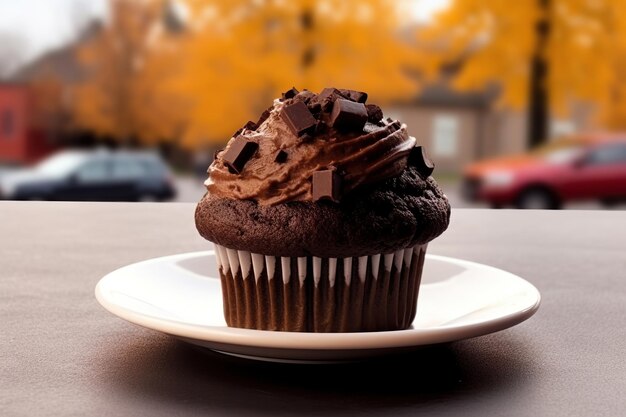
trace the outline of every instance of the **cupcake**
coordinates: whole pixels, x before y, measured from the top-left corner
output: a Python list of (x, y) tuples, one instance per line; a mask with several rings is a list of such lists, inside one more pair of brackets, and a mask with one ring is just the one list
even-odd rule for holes
[(423, 265), (428, 242), (440, 235), (449, 225), (450, 207), (447, 198), (431, 176), (435, 166), (401, 122), (384, 117), (378, 105), (366, 104), (367, 93), (327, 87), (318, 94), (305, 90), (300, 92), (294, 88), (286, 92), (265, 111), (257, 122), (249, 122), (235, 133), (224, 150), (218, 152), (208, 170), (207, 192), (196, 207), (195, 220), (199, 233), (214, 244), (222, 288), (225, 320), (230, 327), (269, 330), (307, 332), (344, 332), (396, 330), (408, 328), (414, 320)]

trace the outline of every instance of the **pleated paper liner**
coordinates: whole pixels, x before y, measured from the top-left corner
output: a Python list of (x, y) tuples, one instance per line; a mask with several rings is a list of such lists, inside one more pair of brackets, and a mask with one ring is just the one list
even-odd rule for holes
[(228, 325), (232, 327), (266, 330), (305, 332), (345, 332), (399, 330), (409, 327), (414, 320), (421, 277), (427, 245), (420, 245), (392, 253), (349, 258), (285, 257), (266, 256), (245, 251), (239, 251), (215, 245), (219, 271), (221, 278), (225, 317)]

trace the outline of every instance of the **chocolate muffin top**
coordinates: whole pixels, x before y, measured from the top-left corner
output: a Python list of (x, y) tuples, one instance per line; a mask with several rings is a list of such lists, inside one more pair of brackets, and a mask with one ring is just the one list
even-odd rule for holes
[(277, 256), (298, 256), (343, 257), (387, 253), (432, 240), (446, 229), (449, 221), (450, 207), (447, 199), (430, 175), (435, 167), (414, 138), (408, 135), (406, 125), (390, 119), (383, 120), (383, 113), (377, 105), (366, 104), (367, 93), (326, 87), (319, 95), (306, 90), (299, 92), (294, 88), (286, 93), (264, 112), (259, 121), (251, 122), (236, 132), (223, 151), (218, 152), (208, 171), (207, 193), (197, 206), (196, 225), (201, 235), (211, 241), (230, 248)]

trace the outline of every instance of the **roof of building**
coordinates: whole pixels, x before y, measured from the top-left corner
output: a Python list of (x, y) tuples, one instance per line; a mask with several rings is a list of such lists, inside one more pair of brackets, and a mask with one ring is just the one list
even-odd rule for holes
[(80, 34), (75, 41), (56, 49), (46, 53), (22, 67), (11, 77), (10, 81), (15, 82), (27, 82), (51, 74), (65, 82), (73, 82), (82, 80), (86, 75), (84, 67), (79, 64), (76, 54), (76, 46), (93, 37), (101, 30), (102, 23), (98, 20), (94, 20), (82, 30)]
[(419, 92), (413, 103), (422, 106), (481, 108), (487, 107), (492, 104), (494, 100), (498, 97), (499, 91), (496, 85), (489, 86), (481, 91), (470, 91), (464, 92), (455, 90), (446, 83), (442, 81), (428, 85)]

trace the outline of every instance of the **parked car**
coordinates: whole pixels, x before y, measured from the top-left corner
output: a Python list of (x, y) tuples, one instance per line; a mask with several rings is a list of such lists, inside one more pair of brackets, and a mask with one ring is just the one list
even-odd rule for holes
[(0, 179), (0, 198), (16, 200), (58, 200), (81, 201), (129, 201), (150, 200), (159, 201), (171, 199), (175, 196), (172, 177), (168, 168), (157, 154), (148, 152), (80, 151), (63, 151), (52, 156), (33, 167), (4, 174)]
[(598, 200), (609, 206), (626, 200), (626, 135), (605, 135), (595, 134), (564, 138), (543, 146), (527, 154), (516, 156), (493, 159), (475, 163), (465, 168), (462, 193), (467, 200), (486, 202), (497, 208), (507, 206), (528, 209), (558, 209), (566, 202), (578, 200)]

